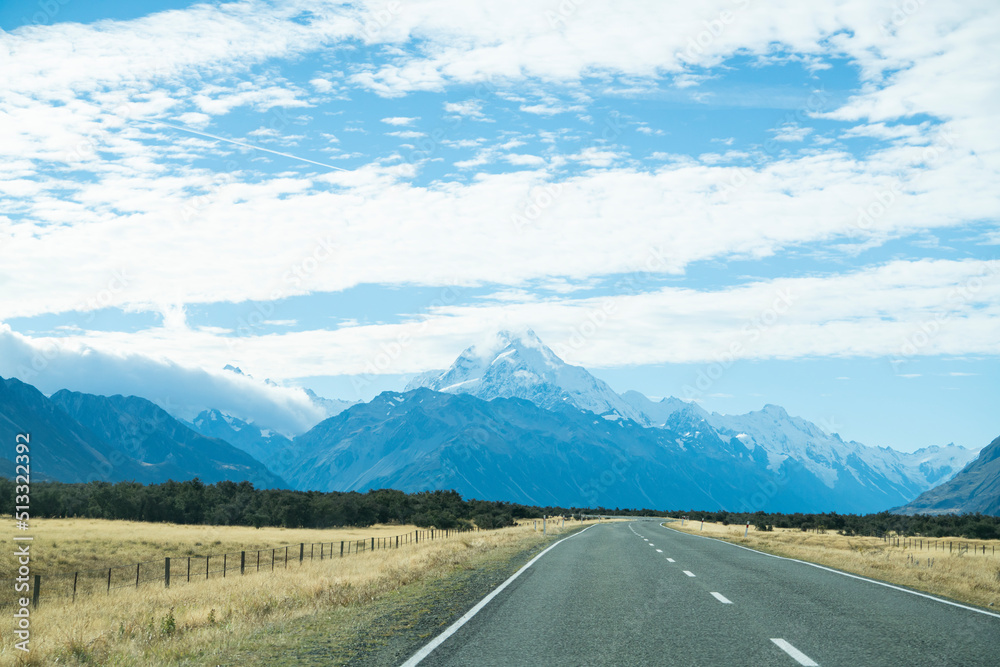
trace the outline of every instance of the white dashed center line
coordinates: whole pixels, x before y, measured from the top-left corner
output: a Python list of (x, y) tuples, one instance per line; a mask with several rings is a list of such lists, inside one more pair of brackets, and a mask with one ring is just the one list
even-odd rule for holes
[(659, 553), (663, 553), (664, 552), (660, 549), (655, 550)]
[(720, 602), (724, 604), (732, 604), (732, 602), (720, 593), (716, 592), (711, 592), (711, 595), (717, 599)]
[(697, 576), (690, 571), (686, 570), (682, 571), (689, 577), (694, 577)]
[(772, 638), (771, 641), (799, 663), (801, 665), (808, 667), (818, 667), (818, 663), (817, 663), (797, 649), (784, 639), (780, 638)]
[(667, 561), (671, 563), (675, 563), (676, 562), (675, 560), (671, 558), (667, 558)]

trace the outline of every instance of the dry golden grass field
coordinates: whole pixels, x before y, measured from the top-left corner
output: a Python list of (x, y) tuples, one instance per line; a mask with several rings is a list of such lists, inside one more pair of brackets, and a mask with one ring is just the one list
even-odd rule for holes
[[(295, 562), (286, 569), (172, 585), (170, 589), (154, 584), (102, 594), (81, 595), (74, 604), (65, 599), (44, 604), (31, 611), (31, 651), (27, 656), (14, 648), (9, 634), (10, 620), (4, 621), (0, 665), (217, 665), (239, 648), (250, 635), (266, 627), (338, 607), (369, 604), (407, 584), (432, 576), (442, 576), (494, 552), (515, 553), (543, 541), (540, 521), (536, 532), (529, 521), (521, 526), (493, 531), (453, 533), (450, 537), (340, 558)], [(32, 572), (43, 574), (67, 570), (104, 567), (173, 555), (216, 553), (284, 544), (327, 542), (395, 535), (416, 529), (412, 526), (376, 526), (360, 529), (307, 530), (155, 524), (82, 519), (33, 522)], [(563, 530), (552, 522), (548, 526), (550, 536), (578, 527), (580, 523), (567, 521)], [(4, 552), (1, 574), (10, 576), (12, 559)]]
[[(689, 521), (682, 527), (680, 520), (665, 524), (670, 528), (721, 539), (777, 555), (811, 562), (994, 610), (1000, 609), (1000, 540), (968, 540), (951, 538), (952, 542), (986, 547), (986, 555), (935, 550), (921, 549), (897, 547), (875, 537), (847, 537), (833, 532), (821, 533), (775, 528), (773, 532), (756, 531), (752, 525), (744, 538), (745, 526), (724, 525), (705, 522), (703, 532), (699, 521)], [(947, 543), (949, 538), (930, 542)]]

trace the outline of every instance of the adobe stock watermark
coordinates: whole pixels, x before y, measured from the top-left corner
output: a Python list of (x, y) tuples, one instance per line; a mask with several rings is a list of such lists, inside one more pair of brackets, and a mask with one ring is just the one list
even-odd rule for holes
[(361, 26), (361, 33), (368, 42), (374, 42), (379, 35), (397, 18), (400, 13), (402, 8), (401, 3), (394, 1), (390, 1), (370, 14)]
[(615, 460), (596, 477), (583, 484), (581, 490), (587, 507), (593, 507), (604, 506), (604, 502), (610, 500), (606, 498), (602, 499), (607, 492), (616, 485), (625, 482), (627, 474), (632, 464), (629, 459), (619, 454)]
[[(392, 340), (379, 343), (379, 350), (366, 362), (362, 373), (351, 376), (351, 383), (357, 398), (361, 398), (364, 390), (372, 384), (376, 376), (389, 373), (392, 368), (412, 346), (416, 338), (426, 330), (430, 320), (430, 316), (424, 316), (415, 328), (405, 329), (395, 336)], [(426, 308), (430, 311), (452, 305), (457, 302), (464, 290), (457, 282), (442, 288), (437, 297), (430, 301)]]
[[(917, 182), (928, 172), (924, 170), (912, 175), (905, 183), (899, 178), (894, 179), (888, 186), (875, 193), (867, 204), (858, 207), (853, 227), (866, 232), (871, 231), (879, 220), (904, 196), (904, 188)], [(929, 165), (935, 162), (945, 153), (955, 147), (955, 138), (950, 130), (942, 130), (936, 135), (934, 143), (924, 148), (921, 156), (924, 165)]]
[[(828, 106), (830, 95), (822, 85), (808, 96), (804, 104), (794, 111), (786, 113), (767, 132), (773, 135), (777, 134), (783, 126), (796, 125), (810, 119), (812, 115), (823, 112)], [(733, 194), (744, 188), (758, 176), (760, 172), (747, 167), (738, 167), (734, 169), (727, 169), (728, 177), (716, 188), (723, 202), (728, 203)], [(787, 143), (783, 142), (772, 136), (761, 145), (762, 152), (769, 157), (773, 157), (779, 154), (782, 149)]]
[[(704, 55), (705, 51), (718, 39), (726, 33), (729, 27), (738, 21), (738, 13), (728, 10), (721, 10), (717, 15), (702, 22), (703, 29), (688, 40), (687, 47), (683, 52), (679, 52), (675, 55), (690, 63), (696, 61), (698, 56)], [(732, 0), (735, 9), (741, 11), (747, 9), (753, 4), (753, 0)]]
[[(531, 188), (525, 198), (516, 205), (516, 211), (510, 217), (511, 223), (517, 232), (522, 232), (527, 228), (537, 225), (544, 212), (552, 206), (564, 192), (564, 185), (555, 181), (536, 185)], [(625, 127), (621, 114), (617, 110), (613, 110), (603, 119), (600, 135), (591, 140), (586, 146), (581, 149), (581, 155), (589, 150), (602, 148), (622, 135)]]
[(131, 279), (126, 268), (122, 268), (114, 271), (105, 288), (101, 289), (93, 296), (85, 300), (81, 309), (86, 312), (84, 319), (85, 323), (91, 323), (95, 319), (97, 310), (109, 307), (116, 303), (116, 297), (127, 289), (130, 283)]
[(590, 309), (582, 322), (572, 327), (570, 336), (565, 343), (561, 342), (555, 344), (555, 351), (562, 358), (572, 357), (572, 352), (582, 349), (591, 338), (607, 324), (617, 311), (618, 306), (615, 298), (610, 297), (603, 300), (598, 307)]
[(752, 318), (742, 327), (740, 337), (732, 341), (728, 348), (713, 361), (699, 370), (693, 382), (682, 386), (683, 399), (690, 401), (702, 398), (743, 355), (750, 345), (758, 340), (785, 315), (787, 314), (794, 304), (794, 296), (789, 289), (781, 289), (776, 292), (771, 305)]
[[(466, 116), (461, 113), (454, 113), (447, 121), (427, 133), (423, 136), (415, 139), (409, 154), (404, 157), (404, 161), (409, 164), (415, 164), (432, 158), (440, 149), (443, 143), (459, 129), (466, 121)], [(496, 94), (498, 88), (492, 76), (488, 76), (486, 80), (477, 84), (472, 99), (465, 102), (476, 102), (485, 100)]]
[(39, 0), (36, 4), (38, 10), (29, 18), (26, 14), (21, 17), (21, 25), (49, 25), (53, 23), (63, 7), (68, 4), (71, 0)]
[(889, 21), (879, 23), (879, 30), (885, 36), (890, 36), (895, 34), (896, 30), (904, 25), (916, 14), (920, 11), (926, 3), (926, 0), (905, 0), (902, 2), (898, 2), (893, 6)]
[(897, 351), (889, 360), (894, 373), (900, 374), (900, 367), (909, 360), (923, 353), (923, 351), (953, 318), (960, 307), (972, 301), (988, 282), (1000, 275), (1000, 261), (994, 259), (984, 262), (978, 274), (967, 279), (952, 289), (946, 298), (947, 303), (951, 308), (941, 310), (925, 320), (913, 331), (904, 338)]
[(321, 266), (339, 255), (339, 245), (333, 237), (326, 236), (315, 240), (312, 250), (294, 263), (282, 274), (283, 287), (272, 291), (268, 300), (255, 302), (251, 311), (246, 315), (238, 318), (232, 336), (226, 337), (227, 345), (231, 352), (241, 340), (253, 336), (265, 327), (274, 314), (277, 302), (285, 298), (295, 290), (301, 291), (303, 285), (318, 271)]
[[(220, 192), (226, 187), (238, 182), (235, 174), (241, 167), (246, 165), (257, 150), (251, 147), (244, 152), (239, 160), (231, 158), (226, 161), (222, 172), (213, 172), (211, 181), (204, 189), (202, 194), (187, 198), (182, 205), (177, 208), (177, 215), (173, 218), (175, 230), (182, 224), (187, 225), (199, 219), (207, 208), (213, 203)], [(272, 107), (268, 112), (268, 119), (264, 128), (279, 134), (289, 127), (293, 122), (284, 108), (280, 107)]]

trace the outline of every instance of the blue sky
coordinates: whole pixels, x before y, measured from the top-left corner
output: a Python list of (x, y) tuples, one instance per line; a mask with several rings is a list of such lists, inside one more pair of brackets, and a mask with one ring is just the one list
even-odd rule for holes
[[(759, 6), (751, 2), (505, 3), (502, 9), (445, 0), (414, 2), (55, 2), (0, 5), (0, 237), (0, 375), (20, 377), (42, 388), (143, 394), (187, 412), (217, 406), (293, 431), (315, 418), (296, 386), (352, 401), (402, 386), (415, 373), (447, 366), (462, 349), (499, 329), (533, 329), (567, 361), (585, 366), (617, 389), (693, 399), (712, 411), (743, 412), (773, 402), (849, 439), (906, 450), (951, 442), (978, 449), (998, 435), (1000, 332), (999, 198), (1000, 152), (1000, 9), (988, 1), (949, 6), (852, 1)], [(275, 387), (221, 373), (230, 362)]]

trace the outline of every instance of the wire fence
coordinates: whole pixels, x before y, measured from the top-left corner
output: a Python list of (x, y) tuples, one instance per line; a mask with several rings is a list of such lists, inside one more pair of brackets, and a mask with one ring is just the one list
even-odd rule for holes
[(996, 555), (996, 544), (985, 544), (981, 542), (973, 542), (939, 539), (930, 539), (915, 537), (903, 537), (887, 535), (881, 535), (882, 539), (891, 546), (920, 551), (925, 551), (951, 554), (956, 555)]
[[(23, 579), (14, 578), (0, 579), (0, 608), (13, 606), (19, 598), (30, 596), (34, 608), (41, 603), (60, 602), (75, 602), (78, 597), (98, 594), (110, 596), (117, 591), (156, 584), (168, 588), (216, 579), (289, 568), (306, 562), (321, 561), (390, 549), (398, 549), (428, 541), (450, 537), (457, 533), (471, 530), (426, 529), (414, 531), (399, 535), (324, 542), (302, 543), (214, 554), (163, 557), (158, 559), (96, 569), (78, 570), (70, 572), (35, 574)], [(16, 586), (29, 583), (28, 591)]]

